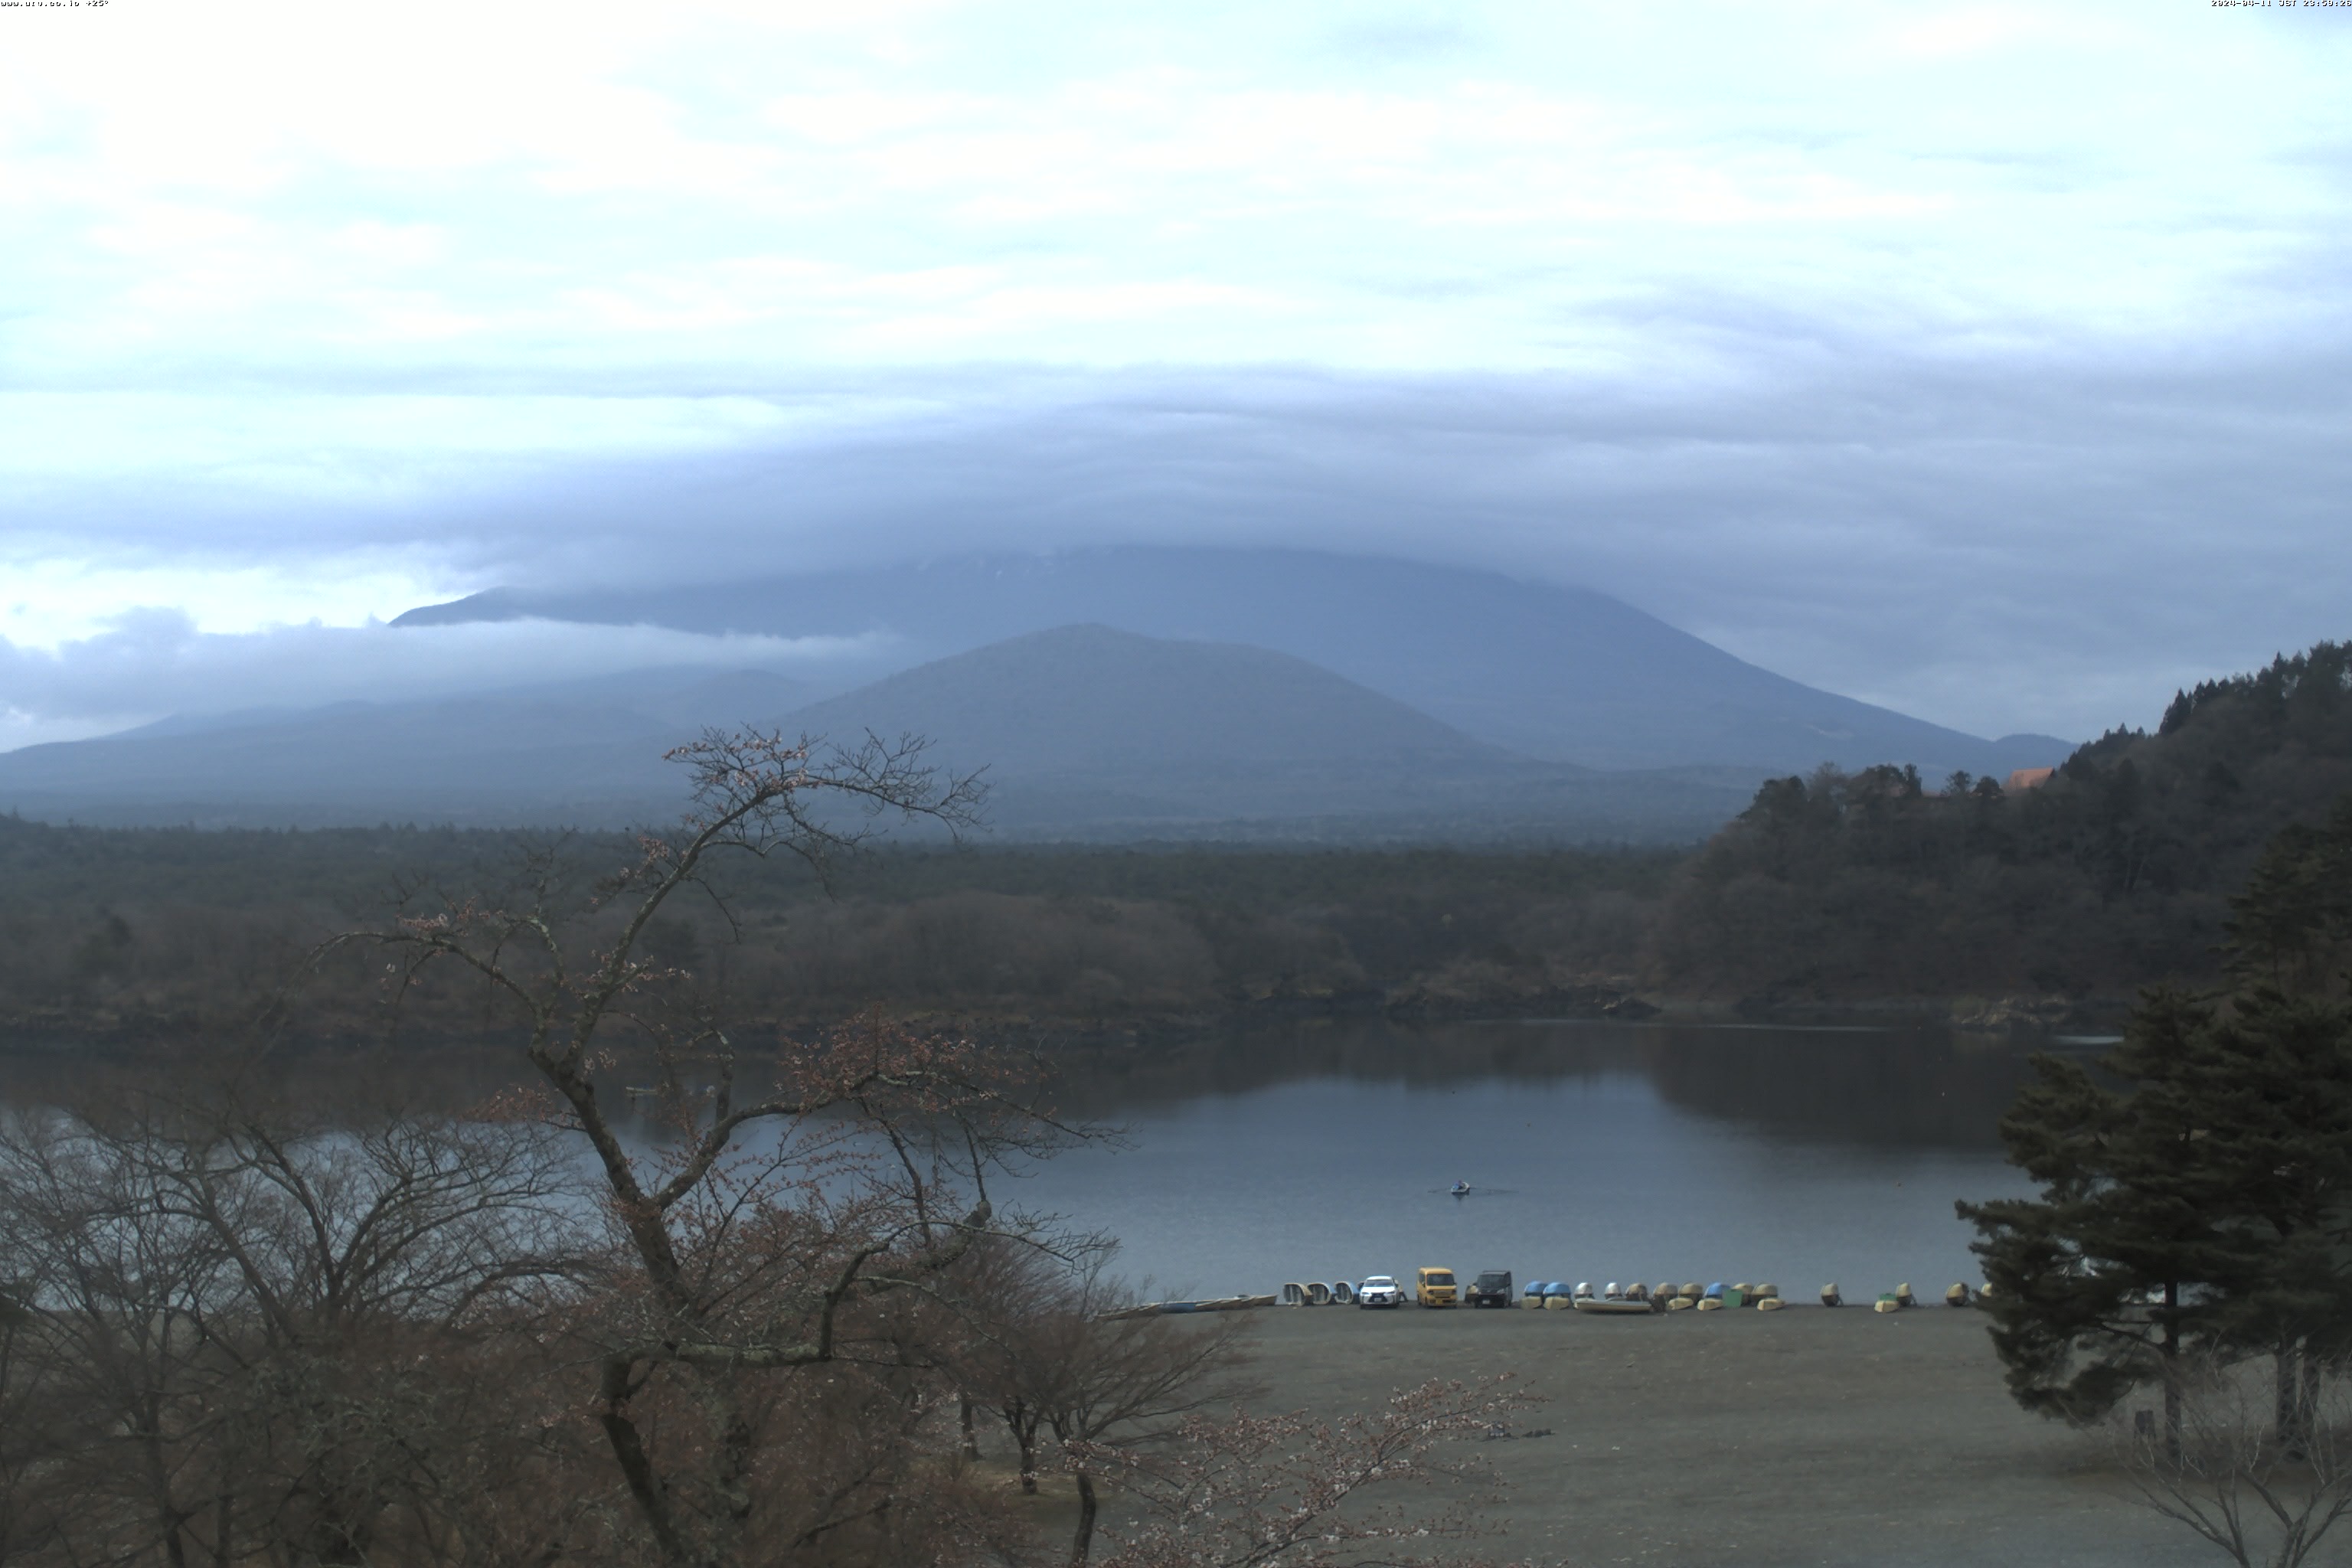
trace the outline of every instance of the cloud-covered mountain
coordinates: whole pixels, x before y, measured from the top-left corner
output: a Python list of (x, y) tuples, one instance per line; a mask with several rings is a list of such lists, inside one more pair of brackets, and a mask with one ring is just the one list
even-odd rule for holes
[(949, 772), (987, 771), (990, 830), (1010, 837), (1538, 837), (1652, 841), (1698, 838), (1744, 805), (1752, 777), (1594, 773), (1514, 754), (1296, 657), (1242, 646), (1156, 639), (1087, 625), (1029, 634), (925, 664), (827, 700), (775, 711), (802, 689), (751, 674), (675, 683), (601, 680), (451, 700), (366, 704), (164, 724), (124, 735), (26, 748), (0, 757), (0, 804), (38, 816), (102, 822), (315, 825), (398, 820), (614, 826), (674, 816), (683, 782), (657, 758), (703, 722), (756, 722), (854, 744), (868, 733), (929, 737), (931, 760)]
[(1956, 768), (1992, 773), (2062, 761), (2071, 742), (2026, 734), (1990, 742), (1795, 682), (1754, 666), (1606, 595), (1457, 568), (1299, 551), (1134, 547), (1036, 556), (970, 557), (911, 565), (688, 587), (547, 594), (509, 588), (408, 612), (395, 627), (542, 616), (560, 620), (798, 637), (863, 637), (908, 664), (1055, 626), (1091, 622), (1151, 637), (1246, 644), (1308, 660), (1429, 714), (1478, 740), (1541, 759), (1609, 770), (1715, 766), (1788, 773), (1829, 762), (1850, 767), (1911, 762), (1934, 777)]

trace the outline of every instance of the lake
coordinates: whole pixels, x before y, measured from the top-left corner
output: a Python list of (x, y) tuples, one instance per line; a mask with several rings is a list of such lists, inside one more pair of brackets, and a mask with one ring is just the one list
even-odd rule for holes
[(1121, 1272), (1151, 1279), (1171, 1297), (1271, 1291), (1286, 1281), (1331, 1281), (1442, 1264), (1467, 1273), (1508, 1267), (1519, 1279), (1770, 1281), (1800, 1299), (1834, 1279), (1853, 1300), (1908, 1281), (1924, 1293), (1982, 1277), (1952, 1203), (2032, 1190), (2002, 1160), (1996, 1123), (2043, 1042), (2013, 1042), (1916, 1029), (1773, 1029), (1543, 1021), (1465, 1024), (1340, 1023), (1235, 1035), (1177, 1050), (1156, 1045), (1085, 1052), (1074, 1060), (1067, 1096), (1073, 1109), (1124, 1125), (1126, 1147), (1085, 1149), (1049, 1162), (1003, 1198), (1122, 1238)]
[[(1799, 1300), (1832, 1279), (1861, 1300), (1906, 1280), (1925, 1293), (1980, 1276), (1952, 1202), (2030, 1191), (2002, 1159), (1996, 1127), (2037, 1048), (2094, 1049), (2090, 1042), (2017, 1041), (1912, 1028), (1772, 1028), (1547, 1020), (1418, 1025), (1364, 1019), (1229, 1030), (1191, 1040), (1073, 1049), (1055, 1055), (1061, 1110), (1123, 1128), (1121, 1143), (1067, 1152), (996, 1193), (999, 1203), (1121, 1238), (1118, 1270), (1174, 1297), (1274, 1291), (1286, 1281), (1333, 1281), (1441, 1264), (1466, 1273), (1507, 1267), (1519, 1279), (1771, 1281)], [(473, 1102), (509, 1080), (518, 1064), (501, 1048), (374, 1061), (443, 1102)], [(0, 1101), (49, 1099), (77, 1078), (67, 1058), (39, 1052), (0, 1060)], [(650, 1122), (625, 1120), (650, 1141)]]

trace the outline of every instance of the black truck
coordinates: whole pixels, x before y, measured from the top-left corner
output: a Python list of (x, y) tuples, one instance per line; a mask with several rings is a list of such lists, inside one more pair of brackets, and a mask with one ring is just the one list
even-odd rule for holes
[(1473, 1308), (1489, 1306), (1508, 1307), (1514, 1304), (1512, 1273), (1507, 1270), (1489, 1270), (1478, 1274), (1465, 1292), (1465, 1301)]

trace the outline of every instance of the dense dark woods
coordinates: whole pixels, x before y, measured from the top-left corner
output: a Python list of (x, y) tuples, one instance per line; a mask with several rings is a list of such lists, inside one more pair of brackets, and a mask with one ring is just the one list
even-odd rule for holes
[[(1629, 986), (1654, 904), (1680, 856), (1669, 852), (1536, 848), (1517, 857), (1441, 847), (1391, 850), (881, 849), (836, 863), (830, 894), (804, 868), (759, 865), (733, 877), (734, 922), (697, 903), (665, 911), (644, 941), (746, 1014), (795, 1026), (845, 1016), (872, 1005), (991, 1017), (1078, 1019), (1216, 1012), (1270, 1001), (1512, 999), (1606, 974)], [(260, 834), (61, 828), (0, 818), (0, 1016), (27, 1039), (96, 1035), (135, 1040), (205, 1026), (289, 981), (314, 1036), (367, 1035), (374, 994), (356, 969), (335, 968), (312, 984), (307, 949), (411, 887), (506, 888), (543, 874), (588, 881), (635, 849), (615, 836), (516, 836), (418, 830)], [(405, 1026), (478, 1034), (478, 1017), (420, 998)]]
[(2011, 993), (2126, 997), (2144, 984), (2215, 980), (2231, 894), (2275, 833), (2316, 819), (2352, 785), (2352, 650), (2328, 643), (2245, 677), (2209, 683), (2175, 699), (2156, 733), (2117, 730), (2082, 748), (2044, 784), (2011, 794), (1997, 780), (1927, 781), (1892, 766), (1769, 783), (1742, 817), (1702, 848), (1678, 877), (1658, 916), (1651, 963), (1663, 984), (1722, 994), (1804, 998), (1995, 995)]
[[(885, 849), (835, 862), (829, 888), (796, 863), (747, 866), (731, 878), (732, 919), (698, 903), (667, 907), (642, 941), (743, 1015), (794, 1026), (843, 1017), (872, 1005), (990, 1019), (1090, 1020), (1210, 1014), (1258, 1005), (1474, 1010), (1599, 1004), (1620, 993), (1788, 1007), (1905, 998), (1998, 1016), (2000, 999), (2125, 1002), (2141, 984), (2215, 980), (2227, 901), (2273, 834), (2317, 818), (2352, 783), (2352, 714), (2346, 648), (2326, 646), (2179, 695), (2155, 733), (2118, 730), (2083, 748), (2045, 784), (2014, 792), (1992, 779), (1927, 780), (1894, 766), (1768, 782), (1741, 817), (1696, 849), (998, 847)], [(278, 833), (79, 829), (0, 819), (0, 1015), (24, 1036), (180, 1032), (227, 1015), (299, 973), (309, 946), (407, 889), (499, 887), (546, 874), (589, 879), (635, 850), (617, 835), (495, 835), (416, 827)], [(370, 1028), (354, 971), (308, 992), (313, 1035)], [(454, 1003), (412, 1008), (409, 1025), (466, 1033), (479, 1024)]]

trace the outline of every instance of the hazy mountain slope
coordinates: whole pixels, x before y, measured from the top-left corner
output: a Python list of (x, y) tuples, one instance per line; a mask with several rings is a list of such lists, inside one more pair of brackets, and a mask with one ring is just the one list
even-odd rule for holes
[(930, 737), (933, 761), (956, 771), (989, 770), (991, 829), (1010, 837), (1544, 837), (1687, 840), (1701, 837), (1744, 806), (1754, 779), (1601, 774), (1515, 756), (1297, 658), (1248, 647), (1151, 639), (1094, 626), (1034, 633), (907, 670), (853, 692), (779, 715), (773, 700), (791, 688), (751, 674), (679, 687), (645, 680), (584, 682), (450, 702), (351, 705), (33, 748), (0, 756), (0, 808), (96, 822), (313, 825), (403, 820), (607, 826), (671, 816), (681, 804), (679, 777), (658, 755), (704, 722), (756, 721), (855, 743), (867, 732)]
[(1296, 655), (1414, 707), (1480, 740), (1535, 756), (1602, 768), (1651, 768), (1705, 763), (1794, 773), (1828, 760), (1847, 766), (1909, 761), (1933, 775), (1959, 766), (1981, 773), (2062, 761), (2072, 743), (2033, 735), (1988, 742), (1800, 684), (1745, 662), (1608, 595), (1460, 569), (1293, 551), (1130, 548), (1041, 557), (972, 558), (748, 584), (557, 595), (503, 590), (408, 612), (396, 626), (524, 616), (793, 635), (891, 634), (905, 664), (1055, 625), (1089, 621), (1156, 637), (1246, 644)]
[(668, 668), (520, 688), (460, 699), (391, 703), (350, 702), (308, 710), (274, 710), (170, 719), (115, 736), (30, 747), (0, 755), (0, 809), (98, 822), (181, 822), (294, 825), (411, 820), (491, 823), (567, 821), (614, 824), (676, 811), (680, 776), (660, 753), (708, 725), (774, 724), (810, 695), (803, 684), (765, 672)]
[(1019, 775), (1276, 767), (1435, 766), (1458, 773), (1522, 765), (1524, 760), (1477, 742), (1412, 708), (1298, 658), (1256, 647), (1157, 639), (1097, 626), (1074, 626), (1025, 635), (919, 667), (792, 714), (793, 726), (826, 732), (918, 732), (933, 738), (941, 753), (990, 762), (1000, 773)]
[(657, 759), (680, 736), (677, 729), (628, 710), (541, 697), (493, 696), (437, 702), (343, 705), (214, 727), (131, 734), (24, 748), (0, 756), (0, 805), (35, 816), (90, 821), (309, 826), (386, 820), (433, 820), (466, 823), (611, 819), (615, 810), (677, 793), (677, 783)]
[(1293, 657), (1241, 646), (1146, 638), (1096, 625), (1030, 634), (919, 667), (790, 715), (787, 726), (841, 739), (916, 733), (931, 738), (935, 760), (953, 771), (987, 763), (992, 823), (1006, 832), (1088, 837), (1181, 832), (1212, 824), (1323, 835), (1362, 833), (1439, 836), (1519, 831), (1647, 838), (1698, 837), (1741, 807), (1753, 781), (1622, 780), (1525, 758), (1474, 740), (1407, 706)]

